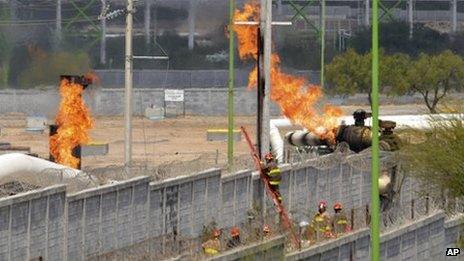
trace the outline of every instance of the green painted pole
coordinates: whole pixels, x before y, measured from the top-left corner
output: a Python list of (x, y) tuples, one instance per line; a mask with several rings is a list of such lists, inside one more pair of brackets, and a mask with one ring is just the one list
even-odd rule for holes
[(234, 53), (235, 49), (234, 44), (234, 32), (233, 28), (234, 24), (234, 18), (235, 0), (229, 0), (229, 69), (228, 74), (229, 72), (228, 87), (228, 140), (227, 153), (228, 165), (229, 171), (232, 167), (233, 163), (233, 149), (234, 143), (233, 139), (234, 123), (234, 80), (235, 76), (234, 65)]
[(379, 174), (379, 118), (378, 120), (379, 112), (379, 40), (378, 36), (379, 32), (378, 15), (378, 8), (379, 0), (373, 0), (372, 9), (373, 14), (372, 15), (372, 94), (371, 92), (372, 100), (372, 144), (371, 181), (371, 216), (371, 260), (375, 261), (379, 261), (380, 249), (380, 211), (379, 186), (378, 182)]
[(321, 48), (321, 62), (320, 81), (320, 85), (323, 90), (324, 88), (324, 81), (325, 79), (324, 74), (325, 68), (325, 35), (326, 15), (326, 4), (325, 0), (321, 0), (321, 28), (320, 32)]

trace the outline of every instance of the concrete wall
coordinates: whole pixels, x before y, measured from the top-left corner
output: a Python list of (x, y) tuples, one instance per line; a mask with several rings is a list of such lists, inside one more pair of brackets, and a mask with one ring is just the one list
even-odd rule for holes
[[(381, 244), (380, 257), (381, 260), (443, 260), (445, 252), (445, 236), (447, 235), (445, 223), (445, 216), (441, 211), (382, 234), (380, 240)], [(369, 244), (370, 238), (369, 233), (369, 229), (366, 228), (323, 244), (316, 245), (298, 252), (290, 253), (286, 255), (286, 260), (370, 260), (370, 251)]]
[(65, 222), (65, 186), (58, 185), (43, 189), (25, 193), (23, 194), (0, 199), (0, 260), (28, 260), (41, 257), (45, 260), (63, 260), (64, 254), (66, 236), (64, 228)]
[(110, 185), (73, 194), (67, 197), (67, 247), (66, 251), (68, 260), (84, 260), (90, 257), (116, 249), (142, 242), (148, 238), (148, 224), (149, 219), (148, 212), (149, 178), (145, 177), (140, 177), (118, 184)]
[[(140, 177), (117, 183), (83, 191), (65, 196), (65, 187), (57, 186), (0, 199), (0, 260), (13, 260), (42, 257), (48, 260), (83, 260), (97, 257), (116, 250), (136, 246), (144, 253), (157, 253), (161, 255), (176, 255), (189, 244), (198, 249), (199, 245), (198, 238), (201, 234), (204, 226), (213, 221), (226, 230), (235, 225), (241, 226), (247, 221), (247, 211), (251, 209), (254, 202), (267, 202), (266, 212), (275, 217), (275, 212), (267, 197), (257, 192), (256, 187), (260, 182), (256, 173), (247, 171), (221, 176), (221, 170), (213, 169), (190, 176), (184, 176), (152, 183), (148, 177)], [(345, 160), (329, 155), (298, 166), (282, 166), (283, 179), (281, 189), (285, 205), (296, 222), (309, 219), (314, 212), (318, 201), (326, 200), (330, 206), (337, 201), (345, 205), (346, 212), (352, 208), (362, 210), (369, 201), (370, 175)], [(447, 242), (451, 242), (459, 228), (457, 223), (448, 223), (447, 231), (441, 233), (439, 227), (444, 227), (443, 220), (432, 223), (430, 230), (430, 239), (437, 237), (445, 239), (444, 234), (448, 233)], [(367, 255), (365, 249), (368, 245), (368, 239), (356, 238), (357, 257), (362, 258)], [(391, 254), (398, 239), (393, 235), (386, 242), (387, 255)], [(365, 225), (362, 211), (358, 211), (361, 216), (354, 217), (361, 222), (354, 226), (358, 229)], [(402, 194), (412, 196), (411, 187), (406, 186)], [(424, 237), (415, 232), (414, 237), (418, 239)], [(397, 231), (398, 235), (408, 234)], [(427, 248), (438, 247), (430, 244)]]
[(445, 247), (448, 248), (457, 247), (457, 244), (458, 240), (463, 240), (464, 238), (464, 215), (460, 214), (450, 219), (445, 222)]
[[(60, 98), (57, 89), (54, 88), (45, 90), (0, 90), (0, 113), (20, 112), (29, 115), (44, 115), (53, 118), (58, 108)], [(227, 114), (227, 89), (207, 88), (202, 89), (185, 89), (185, 99), (183, 103), (178, 103), (179, 109), (169, 107), (180, 114), (195, 115), (210, 115), (215, 116)], [(84, 97), (93, 115), (123, 115), (123, 104), (124, 93), (124, 89), (94, 89), (90, 88), (85, 91)], [(134, 89), (134, 114), (142, 115), (147, 107), (153, 104), (158, 107), (166, 107), (164, 100), (164, 89)], [(243, 88), (235, 88), (234, 95), (235, 113), (238, 115), (256, 115), (256, 91)], [(367, 104), (367, 96), (359, 94), (344, 98), (336, 97), (330, 97), (325, 101), (337, 105)], [(422, 98), (417, 96), (389, 97), (381, 96), (381, 102), (386, 103), (402, 104), (415, 102), (422, 103)], [(280, 110), (276, 104), (271, 103), (271, 115), (280, 115)], [(462, 97), (460, 93), (455, 97)]]

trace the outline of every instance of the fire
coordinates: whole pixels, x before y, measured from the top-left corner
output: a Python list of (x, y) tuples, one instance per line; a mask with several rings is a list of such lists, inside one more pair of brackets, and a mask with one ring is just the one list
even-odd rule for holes
[(50, 152), (57, 162), (70, 167), (77, 168), (80, 160), (72, 155), (72, 150), (77, 146), (83, 144), (87, 144), (90, 140), (88, 132), (93, 126), (93, 120), (90, 115), (88, 109), (83, 101), (82, 94), (84, 87), (77, 83), (71, 82), (67, 79), (62, 79), (60, 83), (59, 92), (60, 90), (61, 100), (58, 113), (56, 117), (56, 123), (59, 127), (56, 134), (50, 138)]
[[(277, 53), (273, 53), (271, 57), (271, 83), (270, 98), (278, 104), (283, 114), (295, 123), (300, 125), (322, 138), (330, 141), (334, 141), (338, 124), (337, 118), (343, 114), (341, 108), (326, 104), (321, 113), (316, 107), (323, 96), (323, 92), (320, 86), (310, 84), (303, 78), (287, 74), (281, 71), (280, 64), (280, 58)], [(234, 25), (234, 30), (237, 36), (239, 55), (241, 59), (252, 59), (257, 60), (257, 37), (258, 31), (257, 26), (251, 25)], [(260, 11), (259, 6), (255, 3), (247, 3), (242, 10), (236, 10), (234, 16), (234, 21), (259, 21), (259, 15)], [(257, 76), (258, 68), (255, 66), (249, 75), (249, 80), (248, 87), (253, 88), (257, 86)]]

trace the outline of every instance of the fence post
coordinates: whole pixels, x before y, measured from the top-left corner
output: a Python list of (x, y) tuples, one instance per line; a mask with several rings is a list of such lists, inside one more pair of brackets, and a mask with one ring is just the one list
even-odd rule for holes
[(414, 209), (415, 205), (415, 201), (413, 198), (411, 201), (411, 219), (414, 219), (414, 215), (415, 213)]
[(350, 223), (351, 229), (353, 232), (354, 228), (354, 223), (355, 209), (351, 209), (350, 218)]
[(427, 195), (425, 199), (426, 200), (425, 205), (425, 211), (428, 216), (429, 212), (429, 196)]
[(365, 217), (366, 225), (369, 225), (370, 223), (370, 217), (369, 206), (370, 205), (366, 204), (365, 213)]

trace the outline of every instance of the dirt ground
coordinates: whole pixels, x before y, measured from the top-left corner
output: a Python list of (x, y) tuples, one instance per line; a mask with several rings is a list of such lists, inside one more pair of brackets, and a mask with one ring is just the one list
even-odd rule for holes
[[(167, 165), (185, 161), (202, 162), (201, 167), (205, 168), (226, 164), (227, 142), (206, 140), (206, 129), (227, 129), (227, 117), (190, 117), (178, 118), (153, 121), (139, 117), (134, 119), (133, 126), (133, 159), (136, 164), (154, 166)], [(123, 117), (96, 117), (95, 125), (90, 134), (93, 142), (104, 142), (109, 144), (109, 154), (104, 156), (92, 156), (83, 158), (82, 166), (86, 169), (98, 168), (109, 166), (122, 165), (124, 161), (124, 125)], [(13, 145), (31, 147), (31, 152), (36, 153), (41, 157), (48, 158), (48, 131), (42, 134), (33, 134), (25, 131), (25, 124), (26, 115), (20, 114), (0, 115), (1, 142), (9, 142)], [(403, 106), (386, 106), (382, 108), (382, 114), (412, 114), (426, 112), (421, 105), (405, 105)], [(235, 121), (236, 127), (245, 126), (254, 139), (255, 117), (236, 117)], [(247, 144), (243, 141), (235, 143), (234, 150), (238, 160), (249, 160), (246, 164), (250, 165)], [(350, 114), (357, 108), (363, 106), (351, 106), (342, 108), (346, 114)]]

